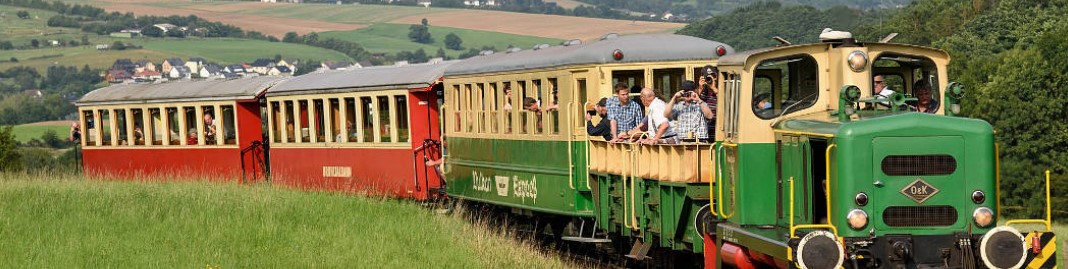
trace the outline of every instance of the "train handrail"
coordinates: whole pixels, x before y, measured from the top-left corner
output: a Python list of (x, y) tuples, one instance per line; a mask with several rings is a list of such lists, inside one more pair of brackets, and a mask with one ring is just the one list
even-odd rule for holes
[(826, 178), (825, 183), (825, 194), (826, 203), (825, 201), (827, 216), (827, 224), (833, 226), (832, 217), (829, 216), (834, 216), (831, 211), (831, 203), (830, 199), (831, 195), (830, 189), (831, 183), (831, 150), (837, 148), (837, 144), (829, 144), (825, 151), (825, 168), (826, 166), (825, 174)]
[[(709, 175), (710, 193), (710, 197), (709, 201), (714, 203), (716, 196), (714, 191), (711, 187), (711, 183), (713, 185), (718, 178), (714, 177), (715, 173), (718, 169), (718, 165), (716, 165), (713, 161), (715, 155), (716, 149), (715, 145), (711, 144), (709, 145), (710, 149), (708, 158), (708, 162), (711, 169), (708, 170)], [(710, 208), (710, 213), (714, 216), (718, 218), (719, 216), (716, 210)], [(711, 167), (716, 167), (712, 169)]]
[(994, 146), (995, 154), (995, 201), (996, 205), (995, 214), (996, 219), (1000, 219), (1001, 215), (1000, 213), (1002, 208), (1000, 198), (1000, 165), (999, 146), (996, 142)]
[[(719, 201), (718, 206), (720, 213), (719, 215), (723, 218), (729, 218), (733, 216), (736, 212), (736, 208), (733, 208), (731, 214), (727, 214), (723, 209), (723, 205), (724, 201)], [(720, 152), (719, 156), (725, 154), (725, 150), (723, 150), (723, 147), (729, 146), (733, 147), (737, 147), (737, 144), (733, 144), (725, 142), (721, 142)], [(717, 184), (718, 195), (722, 200), (724, 196), (723, 194), (723, 185), (721, 181), (721, 184)], [(732, 184), (732, 196), (733, 198), (734, 189), (736, 184)], [(720, 171), (720, 176), (722, 179), (722, 168)], [(732, 198), (732, 208), (734, 203)], [(725, 158), (719, 158), (721, 161)], [(721, 167), (720, 165), (716, 167)]]
[(790, 197), (789, 207), (790, 205), (789, 216), (789, 224), (790, 238), (798, 238), (796, 234), (796, 230), (801, 229), (830, 229), (834, 234), (836, 238), (839, 237), (837, 230), (834, 225), (826, 224), (808, 224), (794, 225), (794, 195), (795, 191), (794, 184), (794, 178), (790, 176), (789, 180), (790, 192), (789, 199)]
[(1013, 220), (1007, 221), (1005, 225), (1022, 224), (1030, 223), (1031, 224), (1042, 224), (1046, 226), (1046, 232), (1052, 232), (1051, 219), (1050, 189), (1050, 171), (1046, 169), (1045, 174), (1045, 192), (1046, 210), (1045, 219), (1027, 219)]
[[(253, 179), (257, 178), (257, 170), (256, 168), (258, 163), (262, 169), (266, 170), (267, 167), (264, 161), (262, 156), (264, 143), (260, 141), (256, 140), (251, 142), (249, 146), (242, 149), (240, 154), (241, 158), (240, 157), (242, 172), (241, 183), (247, 183), (246, 178), (245, 169), (245, 158), (244, 158), (247, 153), (252, 152), (252, 163), (251, 165), (253, 170), (252, 177)], [(266, 172), (268, 171), (263, 171), (263, 174), (266, 178)]]
[[(568, 173), (569, 174), (568, 181), (570, 189), (575, 190), (574, 181), (574, 163), (572, 153), (573, 155), (573, 147), (571, 141), (573, 139), (572, 135), (573, 133), (572, 120), (569, 116), (566, 124), (567, 134), (566, 138), (568, 162), (569, 166)], [(567, 106), (569, 112), (571, 112), (573, 108), (573, 102), (568, 102), (566, 108)], [(558, 121), (559, 114), (558, 112), (556, 116)]]
[[(591, 163), (590, 154), (590, 150), (592, 143), (588, 133), (588, 125), (589, 121), (583, 121), (584, 131), (587, 131), (585, 134), (585, 139), (586, 145), (585, 150), (586, 162), (585, 167), (586, 173), (585, 172), (586, 183), (585, 181), (587, 190), (592, 191), (592, 188), (590, 184), (590, 161)], [(585, 108), (591, 102), (586, 102), (583, 107)], [(581, 114), (586, 112), (580, 111)], [(568, 128), (573, 128), (572, 126)]]
[[(622, 182), (621, 183), (622, 189), (621, 196), (623, 199), (623, 222), (625, 228), (631, 229), (629, 219), (627, 216), (628, 211), (627, 208), (628, 204), (627, 199), (627, 181), (630, 177), (631, 172), (630, 165), (626, 165), (629, 167), (623, 171), (624, 174), (621, 178)], [(633, 163), (632, 158), (632, 150), (628, 150), (626, 155), (628, 163)]]
[[(443, 128), (440, 128), (440, 137), (444, 145), (446, 135), (445, 137), (446, 132), (449, 127), (445, 120), (448, 116), (446, 104), (442, 104), (440, 110), (443, 112), (438, 114), (440, 118), (439, 122)], [(448, 157), (447, 151), (443, 148), (441, 151), (441, 162), (442, 160), (441, 169), (442, 175), (448, 175), (451, 171), (451, 167), (447, 161)]]

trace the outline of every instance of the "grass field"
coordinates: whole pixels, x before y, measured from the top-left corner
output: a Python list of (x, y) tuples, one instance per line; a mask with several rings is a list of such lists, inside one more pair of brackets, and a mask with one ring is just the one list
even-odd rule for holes
[(509, 44), (526, 49), (538, 44), (546, 43), (555, 45), (563, 41), (558, 39), (536, 37), (445, 27), (430, 26), (429, 29), (434, 40), (433, 44), (423, 44), (411, 42), (407, 36), (410, 25), (402, 24), (376, 24), (371, 26), (351, 31), (326, 32), (319, 35), (323, 37), (334, 37), (359, 43), (370, 51), (392, 53), (403, 51), (414, 51), (421, 48), (432, 55), (440, 48), (445, 48), (444, 40), (446, 35), (453, 33), (461, 38), (464, 50), (452, 50), (446, 49), (446, 54), (454, 57), (464, 52), (469, 48), (479, 49), (484, 46), (496, 46), (498, 51), (505, 49)]
[(302, 192), (263, 185), (247, 186), (222, 183), (185, 182), (123, 182), (89, 181), (69, 176), (4, 175), (0, 181), (0, 230), (0, 264), (26, 268), (336, 268), (563, 268), (571, 266), (550, 255), (491, 231), (488, 227), (473, 224), (454, 214), (439, 214), (410, 202), (347, 195)]
[(34, 138), (39, 138), (48, 130), (53, 130), (61, 140), (66, 140), (69, 134), (70, 126), (70, 122), (51, 122), (47, 124), (26, 124), (13, 126), (12, 131), (17, 141), (24, 143)]

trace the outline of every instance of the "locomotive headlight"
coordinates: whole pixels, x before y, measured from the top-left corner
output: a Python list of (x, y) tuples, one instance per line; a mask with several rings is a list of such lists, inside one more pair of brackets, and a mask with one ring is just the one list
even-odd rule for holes
[(854, 229), (860, 229), (867, 225), (868, 219), (868, 215), (863, 210), (859, 209), (853, 209), (848, 213), (847, 218), (850, 227)]
[(976, 224), (981, 227), (988, 227), (994, 223), (993, 213), (990, 208), (984, 207), (978, 207), (973, 213), (973, 218)]
[(847, 57), (847, 62), (851, 70), (855, 72), (860, 72), (865, 70), (867, 66), (868, 62), (868, 56), (863, 52), (859, 50), (855, 50), (849, 54), (848, 59)]
[(984, 202), (985, 200), (985, 195), (981, 190), (977, 190), (972, 193), (972, 199), (976, 204), (980, 204)]

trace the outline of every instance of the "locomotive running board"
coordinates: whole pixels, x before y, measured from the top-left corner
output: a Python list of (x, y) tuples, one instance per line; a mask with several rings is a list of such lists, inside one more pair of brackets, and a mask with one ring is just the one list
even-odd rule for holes
[(613, 242), (609, 239), (605, 238), (592, 238), (582, 237), (570, 236), (566, 236), (561, 238), (561, 240), (577, 242), (584, 243), (608, 243)]
[(644, 260), (648, 258), (648, 256), (646, 256), (651, 248), (653, 244), (649, 244), (643, 243), (642, 239), (638, 239), (635, 243), (630, 252), (630, 254), (624, 256), (637, 260)]

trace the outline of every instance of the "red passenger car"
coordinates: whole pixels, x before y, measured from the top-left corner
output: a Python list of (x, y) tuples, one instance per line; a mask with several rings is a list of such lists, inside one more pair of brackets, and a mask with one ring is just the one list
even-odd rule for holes
[(441, 186), (441, 178), (423, 163), (440, 157), (439, 102), (443, 70), (452, 63), (442, 63), (364, 68), (344, 71), (309, 74), (293, 78), (267, 90), (268, 125), (270, 141), (270, 174), (273, 182), (304, 188), (360, 193), (364, 192), (423, 200), (437, 197)]
[(257, 100), (268, 88), (283, 79), (278, 77), (257, 77), (244, 79), (146, 84), (126, 84), (109, 86), (91, 92), (78, 101), (80, 120), (83, 127), (83, 165), (85, 174), (96, 177), (106, 176), (121, 177), (200, 177), (222, 179), (242, 178), (242, 163), (248, 171), (247, 176), (257, 176), (253, 164), (262, 163), (258, 145), (262, 137), (260, 106)]

